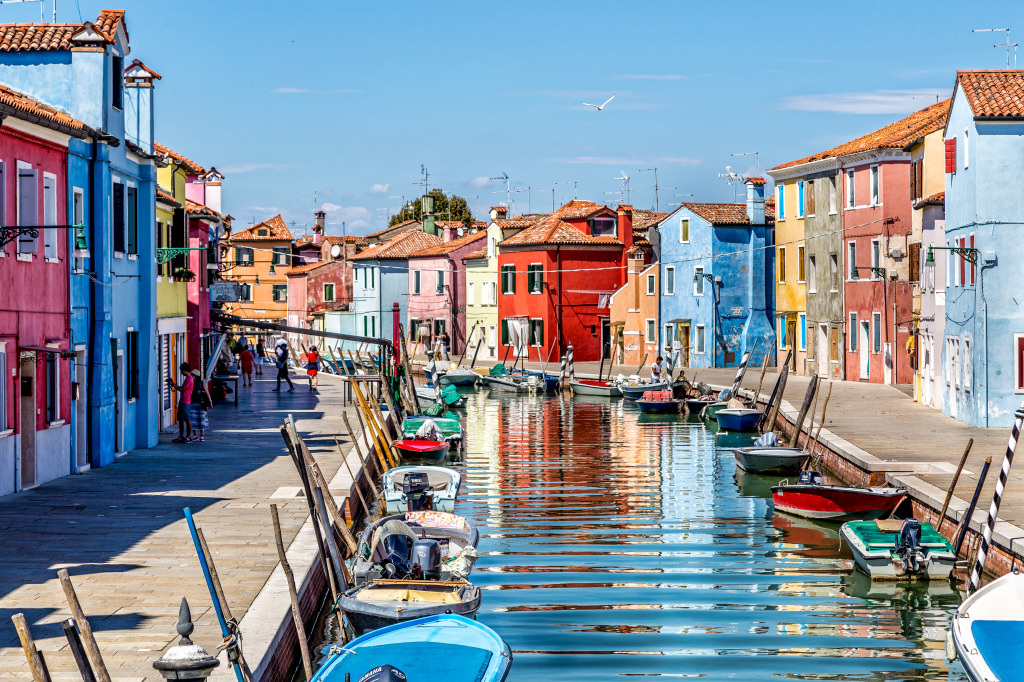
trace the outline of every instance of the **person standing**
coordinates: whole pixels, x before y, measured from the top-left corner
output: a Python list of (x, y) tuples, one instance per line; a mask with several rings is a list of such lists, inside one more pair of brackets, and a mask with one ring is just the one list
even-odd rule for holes
[(250, 347), (247, 345), (239, 356), (239, 363), (242, 376), (242, 386), (252, 386), (252, 377), (254, 361), (254, 354)]
[(191, 406), (191, 417), (193, 433), (192, 441), (205, 442), (205, 432), (209, 427), (209, 410), (213, 403), (205, 383), (202, 378), (200, 370), (196, 369), (191, 371), (194, 379)]
[(664, 377), (663, 357), (658, 355), (655, 362), (651, 367), (651, 383), (658, 383), (662, 381)]
[(288, 343), (283, 339), (279, 339), (275, 347), (275, 364), (277, 368), (277, 387), (272, 391), (280, 393), (281, 380), (284, 379), (289, 385), (289, 392), (294, 391), (294, 386), (290, 379), (288, 369)]
[(262, 338), (257, 340), (255, 348), (254, 364), (255, 368), (255, 374), (262, 376), (262, 366), (266, 357), (266, 352)]
[(318, 385), (318, 373), (321, 360), (321, 357), (316, 347), (312, 346), (310, 349), (306, 350), (306, 368), (309, 381), (310, 391), (313, 392), (317, 391)]
[(178, 367), (184, 378), (180, 384), (176, 384), (172, 377), (167, 377), (167, 383), (171, 388), (179, 393), (179, 397), (177, 409), (179, 437), (171, 441), (175, 443), (187, 443), (191, 442), (192, 423), (191, 418), (191, 404), (194, 385), (194, 381), (189, 363), (184, 362)]

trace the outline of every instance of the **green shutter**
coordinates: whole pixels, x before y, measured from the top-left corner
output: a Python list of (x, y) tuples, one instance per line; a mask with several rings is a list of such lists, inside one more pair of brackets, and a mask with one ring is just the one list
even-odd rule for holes
[(535, 281), (537, 291), (540, 292), (543, 290), (544, 286), (543, 265), (539, 265), (536, 270)]
[(503, 294), (507, 292), (507, 271), (506, 266), (502, 266), (501, 271), (501, 290)]
[(527, 273), (528, 277), (528, 291), (532, 293), (534, 290), (535, 270), (533, 265), (529, 265)]
[(508, 327), (507, 320), (503, 318), (501, 321), (501, 344), (508, 346)]
[(509, 291), (514, 294), (516, 289), (516, 273), (515, 265), (509, 266)]

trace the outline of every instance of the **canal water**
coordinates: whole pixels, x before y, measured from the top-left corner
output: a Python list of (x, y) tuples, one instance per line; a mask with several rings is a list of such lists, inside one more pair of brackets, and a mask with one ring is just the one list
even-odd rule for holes
[(738, 472), (730, 448), (750, 442), (740, 434), (718, 434), (692, 417), (643, 415), (628, 401), (581, 397), (493, 396), (472, 392), (466, 411), (467, 448), (464, 462), (455, 464), (466, 474), (455, 512), (468, 517), (481, 530), (480, 558), (470, 579), (484, 590), (478, 620), (495, 629), (511, 646), (515, 659), (509, 680), (600, 681), (628, 676), (746, 680), (965, 680), (958, 663), (948, 667), (944, 657), (945, 628), (961, 596), (945, 583), (927, 587), (874, 583), (854, 570), (849, 550), (840, 544), (838, 526), (773, 515), (769, 488), (778, 480)]

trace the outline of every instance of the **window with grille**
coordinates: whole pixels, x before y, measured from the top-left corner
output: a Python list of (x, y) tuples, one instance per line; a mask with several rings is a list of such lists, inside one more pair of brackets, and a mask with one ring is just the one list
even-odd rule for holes
[(542, 293), (544, 284), (543, 277), (543, 266), (540, 264), (530, 264), (527, 269), (528, 281), (528, 289), (531, 294), (537, 294)]
[(515, 266), (511, 265), (506, 265), (501, 267), (501, 288), (503, 294), (515, 294)]
[(126, 336), (125, 367), (126, 365), (127, 400), (133, 400), (139, 398), (139, 349), (138, 339), (139, 333), (136, 331), (128, 331)]
[(287, 302), (287, 284), (274, 284), (272, 287), (272, 300), (275, 302)]

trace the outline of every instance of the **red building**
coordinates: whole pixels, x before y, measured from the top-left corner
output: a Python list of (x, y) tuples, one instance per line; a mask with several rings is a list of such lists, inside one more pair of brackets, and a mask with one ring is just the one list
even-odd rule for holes
[(610, 297), (626, 280), (626, 253), (634, 244), (632, 206), (622, 205), (616, 210), (588, 201), (572, 201), (499, 243), (498, 259), (499, 273), (498, 313), (501, 324), (499, 357), (512, 356), (509, 320), (525, 321), (528, 332), (528, 354), (530, 360), (556, 362), (571, 344), (576, 361), (593, 361), (611, 357)]

